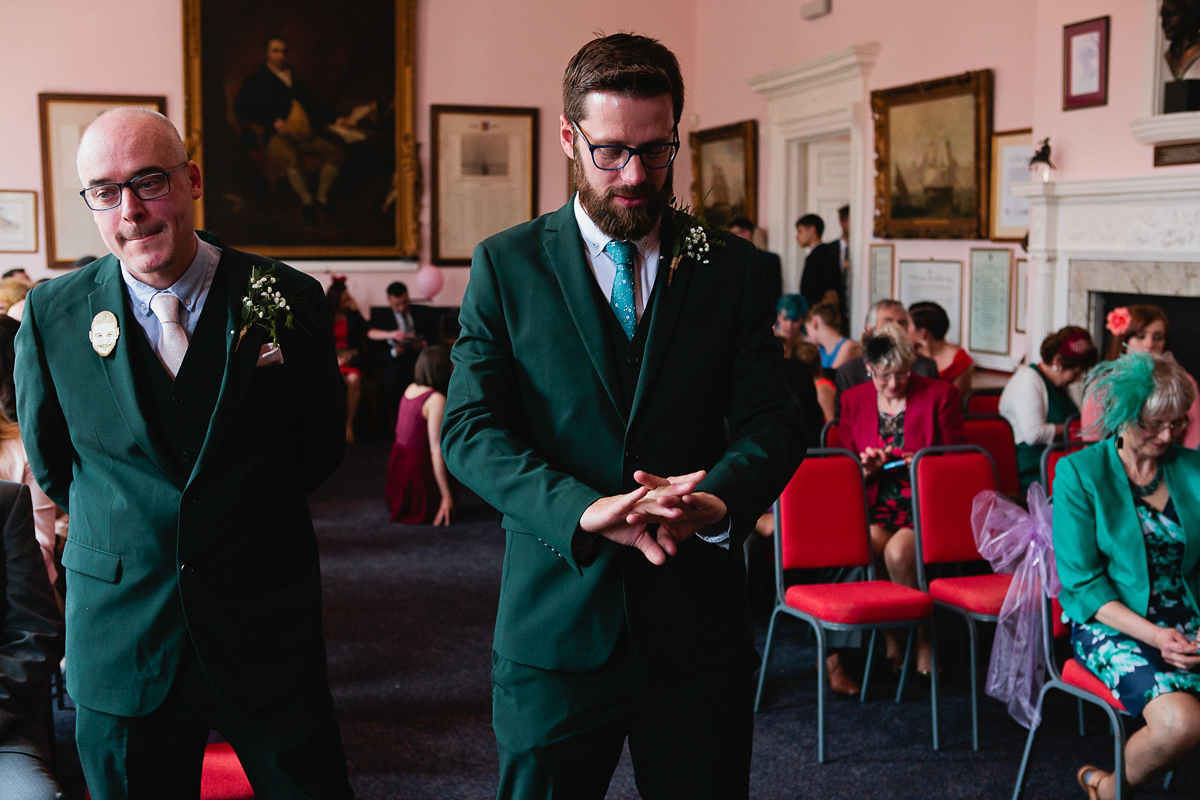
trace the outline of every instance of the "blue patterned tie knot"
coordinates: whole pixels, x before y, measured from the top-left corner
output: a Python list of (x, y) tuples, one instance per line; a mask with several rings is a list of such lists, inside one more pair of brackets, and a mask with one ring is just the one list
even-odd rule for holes
[(634, 286), (634, 266), (637, 249), (631, 241), (609, 241), (604, 249), (616, 264), (617, 268), (610, 299), (610, 304), (623, 330), (631, 340), (637, 327)]

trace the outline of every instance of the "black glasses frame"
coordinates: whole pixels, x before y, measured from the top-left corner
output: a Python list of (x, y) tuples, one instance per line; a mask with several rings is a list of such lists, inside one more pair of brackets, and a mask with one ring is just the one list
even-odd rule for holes
[[(677, 127), (673, 128), (674, 141), (670, 142), (651, 143), (638, 148), (620, 145), (608, 144), (594, 145), (583, 131), (578, 122), (572, 121), (572, 125), (584, 139), (590, 153), (594, 165), (598, 169), (605, 171), (620, 171), (626, 166), (634, 155), (639, 156), (642, 160), (643, 167), (649, 170), (667, 169), (677, 157), (680, 147)], [(614, 167), (603, 167), (596, 162), (595, 153), (596, 149), (624, 150), (627, 158), (618, 166)], [(650, 148), (668, 146), (672, 148), (670, 157), (666, 164), (659, 166), (652, 166), (646, 163), (644, 151)]]
[[(89, 209), (96, 211), (112, 210), (120, 207), (123, 202), (124, 189), (128, 187), (138, 199), (146, 201), (162, 197), (170, 193), (171, 189), (170, 175), (175, 172), (187, 166), (190, 162), (186, 162), (174, 168), (164, 171), (154, 171), (140, 174), (124, 182), (97, 184), (84, 189), (79, 192)], [(115, 205), (96, 209), (88, 200), (88, 193), (107, 187), (116, 187), (118, 199)], [(136, 188), (137, 182), (156, 176), (162, 176), (166, 178), (166, 187), (163, 192), (150, 196), (143, 196)]]

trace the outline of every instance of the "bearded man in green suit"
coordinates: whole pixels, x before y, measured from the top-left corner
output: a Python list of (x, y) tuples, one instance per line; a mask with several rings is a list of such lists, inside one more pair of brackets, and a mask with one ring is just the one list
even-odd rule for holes
[(493, 724), (500, 752), (500, 798), (602, 798), (627, 739), (642, 797), (746, 798), (750, 763), (752, 674), (757, 665), (746, 599), (741, 541), (790, 478), (804, 454), (802, 420), (788, 397), (763, 277), (753, 246), (670, 210), (672, 162), (676, 153), (684, 87), (676, 58), (661, 42), (620, 33), (591, 41), (572, 59), (565, 74), (561, 144), (572, 161), (578, 196), (561, 209), (489, 238), (477, 247), (463, 305), (441, 442), (454, 475), (503, 512), (507, 539), (493, 657)]
[[(34, 475), (49, 496), (72, 516), (66, 550), (66, 679), (78, 709), (76, 732), (84, 775), (94, 799), (199, 797), (202, 750), (212, 728), (232, 743), (259, 798), (352, 797), (328, 684), (321, 621), (318, 552), (306, 498), (341, 460), (345, 399), (319, 283), (285, 265), (226, 247), (209, 235), (193, 231), (193, 201), (201, 196), (201, 175), (169, 120), (145, 109), (123, 108), (99, 116), (83, 134), (76, 161), (85, 199), (111, 255), (32, 290), (17, 339), (16, 375), (19, 419)], [(243, 299), (252, 287), (259, 318), (243, 316)]]

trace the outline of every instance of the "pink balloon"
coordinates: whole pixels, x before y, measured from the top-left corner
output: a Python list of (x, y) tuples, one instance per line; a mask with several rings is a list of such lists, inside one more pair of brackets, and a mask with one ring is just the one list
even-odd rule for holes
[(440, 291), (444, 284), (444, 276), (440, 269), (433, 265), (425, 265), (418, 270), (414, 280), (415, 297), (424, 300), (433, 299)]

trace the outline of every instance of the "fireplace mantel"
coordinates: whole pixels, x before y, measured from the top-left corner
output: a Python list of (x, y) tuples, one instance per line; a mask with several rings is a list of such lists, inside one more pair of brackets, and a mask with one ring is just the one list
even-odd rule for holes
[[(1114, 270), (1128, 269), (1129, 262), (1174, 264), (1173, 270), (1195, 271), (1182, 265), (1200, 265), (1200, 174), (1166, 176), (1158, 175), (1104, 180), (1033, 182), (1014, 185), (1014, 194), (1030, 197), (1029, 284), (1027, 288), (1030, 361), (1036, 361), (1039, 344), (1047, 334), (1067, 324), (1080, 324), (1078, 306), (1073, 314), (1069, 311), (1071, 261), (1080, 260), (1111, 262)], [(1191, 286), (1173, 278), (1160, 285), (1143, 286), (1146, 293), (1173, 295), (1189, 291)]]

